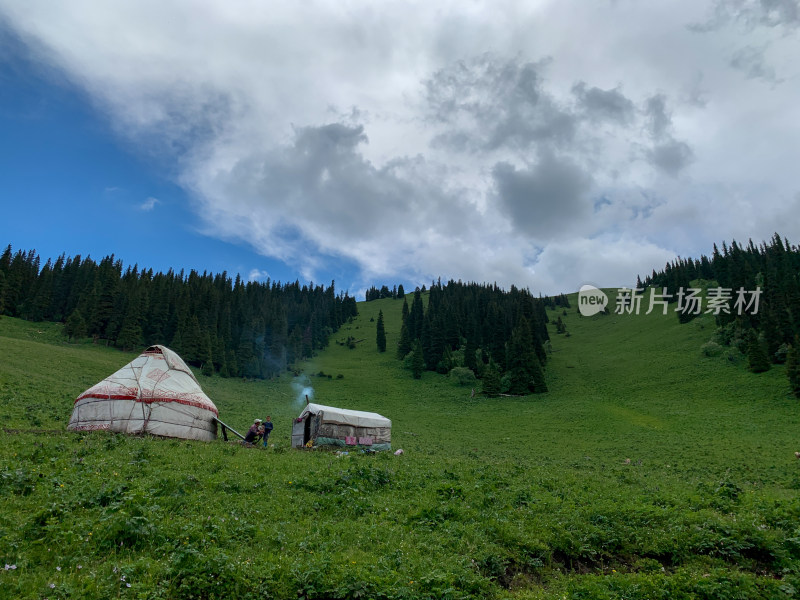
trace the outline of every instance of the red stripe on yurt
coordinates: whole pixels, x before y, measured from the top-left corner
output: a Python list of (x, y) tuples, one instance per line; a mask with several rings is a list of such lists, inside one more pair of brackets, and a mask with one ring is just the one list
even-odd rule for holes
[(86, 394), (76, 399), (75, 403), (81, 400), (91, 398), (103, 400), (131, 400), (148, 404), (155, 403), (165, 403), (174, 402), (207, 410), (218, 416), (218, 410), (200, 402), (177, 398), (153, 398), (141, 399), (134, 396), (120, 395)]
[(136, 400), (137, 396), (133, 395), (113, 394), (103, 394), (96, 393), (92, 394), (85, 394), (78, 397), (75, 402), (76, 403), (81, 400), (88, 398), (104, 399), (109, 400)]
[(218, 411), (204, 403), (188, 400), (176, 398), (149, 398), (147, 399), (137, 399), (137, 402), (141, 402), (149, 404), (152, 403), (172, 402), (204, 409), (214, 413), (218, 417)]

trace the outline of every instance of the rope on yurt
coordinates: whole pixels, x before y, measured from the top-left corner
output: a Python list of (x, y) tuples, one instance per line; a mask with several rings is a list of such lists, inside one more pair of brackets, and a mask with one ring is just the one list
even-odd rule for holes
[[(141, 392), (139, 382), (135, 369), (132, 365), (133, 360), (132, 362), (125, 366), (131, 369), (132, 375), (130, 379), (134, 381), (136, 385), (137, 391), (137, 397), (140, 397)], [(133, 416), (133, 413), (136, 408), (137, 402), (132, 402), (131, 405), (130, 411), (127, 418), (126, 433), (132, 433), (128, 429)], [(113, 415), (110, 421), (113, 427)], [(108, 400), (111, 400), (110, 396)]]
[[(163, 372), (161, 376), (155, 382), (153, 388), (153, 395), (154, 397), (159, 384), (166, 380), (169, 376), (169, 372), (172, 368), (168, 361), (164, 360), (167, 367), (167, 370)], [(147, 405), (147, 410), (148, 412), (145, 420), (144, 421), (143, 431), (147, 430), (152, 413), (152, 408), (149, 403), (141, 402), (143, 406), (143, 412), (145, 411), (144, 406)], [(141, 396), (141, 384), (139, 387)]]

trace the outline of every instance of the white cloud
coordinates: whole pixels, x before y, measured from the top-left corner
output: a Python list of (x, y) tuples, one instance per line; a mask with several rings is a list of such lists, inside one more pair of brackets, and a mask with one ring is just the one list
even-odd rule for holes
[[(773, 2), (771, 11), (756, 2), (586, 3), (570, 0), (486, 3), (336, 3), (181, 2), (63, 3), (0, 1), (0, 13), (43, 61), (64, 70), (106, 112), (120, 135), (140, 151), (170, 163), (210, 236), (249, 244), (263, 254), (283, 260), (308, 279), (318, 279), (335, 260), (354, 261), (361, 269), (360, 288), (377, 279), (403, 279), (425, 283), (438, 276), (525, 286), (548, 293), (574, 289), (585, 281), (607, 286), (625, 282), (674, 256), (707, 252), (712, 242), (733, 237), (769, 238), (774, 229), (797, 239), (795, 160), (800, 153), (800, 81), (796, 58), (800, 53), (797, 13), (788, 2)], [(152, 211), (158, 200), (150, 197), (140, 208)]]
[(157, 204), (161, 201), (156, 198), (152, 197), (148, 197), (144, 202), (139, 205), (139, 209), (146, 212), (149, 212), (153, 210)]
[(266, 270), (262, 270), (257, 268), (250, 269), (248, 276), (248, 281), (255, 281), (264, 280), (269, 278), (269, 274)]

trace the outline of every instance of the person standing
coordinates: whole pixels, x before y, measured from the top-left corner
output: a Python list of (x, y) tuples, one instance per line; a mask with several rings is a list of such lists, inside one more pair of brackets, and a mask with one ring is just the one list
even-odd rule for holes
[(271, 421), (271, 416), (267, 415), (266, 420), (262, 423), (263, 431), (263, 447), (267, 448), (268, 439), (271, 432), (273, 428), (273, 424)]

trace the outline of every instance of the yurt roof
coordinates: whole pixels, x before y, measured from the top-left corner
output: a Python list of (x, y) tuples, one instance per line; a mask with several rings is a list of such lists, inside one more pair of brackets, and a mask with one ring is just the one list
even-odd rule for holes
[(160, 345), (155, 345), (146, 349), (142, 354), (161, 354), (164, 358), (169, 368), (184, 372), (190, 376), (195, 382), (199, 384), (194, 374), (177, 353), (167, 347)]
[(304, 409), (299, 418), (303, 418), (308, 414), (316, 415), (322, 411), (324, 420), (327, 422), (358, 427), (391, 427), (391, 420), (388, 419), (377, 413), (352, 410), (310, 403)]
[(148, 348), (138, 357), (111, 375), (87, 390), (77, 398), (76, 403), (84, 399), (131, 400), (147, 403), (172, 403), (206, 409), (218, 416), (217, 407), (203, 392), (195, 376), (179, 355), (165, 346), (156, 345)]

